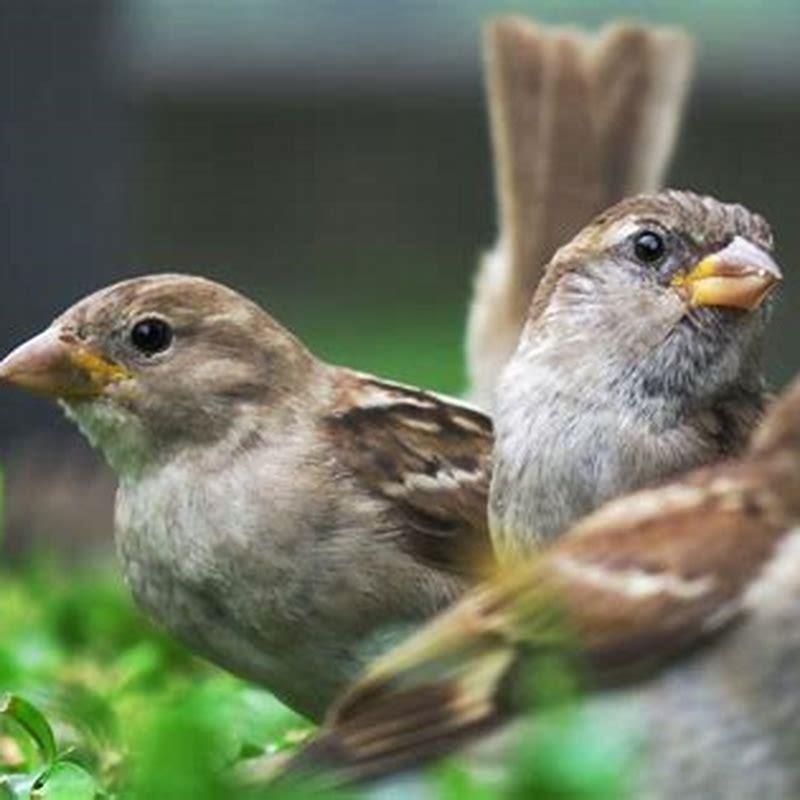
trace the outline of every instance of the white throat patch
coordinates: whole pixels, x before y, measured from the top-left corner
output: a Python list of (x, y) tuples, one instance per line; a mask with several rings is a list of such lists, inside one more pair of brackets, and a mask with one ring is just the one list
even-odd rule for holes
[(139, 421), (134, 415), (107, 401), (97, 400), (71, 404), (64, 401), (58, 401), (69, 419), (75, 422), (92, 446), (100, 450), (114, 471), (120, 476), (134, 474), (140, 471), (144, 465), (147, 452), (146, 437)]

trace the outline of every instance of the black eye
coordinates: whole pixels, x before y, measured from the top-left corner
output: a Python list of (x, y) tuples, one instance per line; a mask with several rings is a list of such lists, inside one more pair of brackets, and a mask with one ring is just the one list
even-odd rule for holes
[(172, 330), (169, 324), (160, 318), (146, 318), (134, 324), (130, 333), (130, 339), (135, 348), (144, 354), (151, 355), (164, 351), (170, 346), (173, 336)]
[(640, 262), (650, 264), (657, 262), (664, 256), (666, 249), (664, 239), (660, 234), (650, 230), (646, 230), (636, 234), (634, 241), (634, 252), (636, 257)]

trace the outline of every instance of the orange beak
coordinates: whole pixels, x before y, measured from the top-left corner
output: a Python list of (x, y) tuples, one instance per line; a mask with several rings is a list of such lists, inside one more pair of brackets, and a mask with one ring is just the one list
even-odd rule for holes
[(678, 274), (670, 284), (679, 290), (691, 306), (709, 306), (733, 308), (754, 311), (783, 278), (780, 268), (768, 253), (746, 239), (736, 236), (725, 248), (702, 259), (687, 273)]
[(131, 377), (128, 371), (79, 343), (73, 336), (54, 327), (50, 327), (16, 349), (0, 362), (0, 382), (50, 397), (62, 399), (87, 399), (99, 397), (109, 385)]

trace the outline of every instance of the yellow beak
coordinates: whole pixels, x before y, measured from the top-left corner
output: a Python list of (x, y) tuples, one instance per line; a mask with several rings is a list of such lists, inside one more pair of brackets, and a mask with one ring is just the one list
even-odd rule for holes
[(673, 278), (671, 285), (680, 291), (691, 306), (711, 306), (753, 310), (757, 308), (783, 277), (779, 267), (769, 254), (743, 237), (736, 236), (725, 248), (702, 259), (687, 273), (682, 273)]
[(20, 346), (0, 362), (0, 383), (6, 383), (36, 393), (63, 399), (86, 399), (100, 396), (108, 385), (131, 377), (129, 372), (79, 343), (73, 336), (51, 327)]

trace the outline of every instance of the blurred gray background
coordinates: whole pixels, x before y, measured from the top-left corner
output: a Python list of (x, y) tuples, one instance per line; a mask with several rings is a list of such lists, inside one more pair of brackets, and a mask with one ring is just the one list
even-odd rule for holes
[[(462, 324), (477, 254), (494, 241), (495, 215), (480, 60), (480, 26), (490, 15), (517, 11), (544, 21), (595, 26), (616, 17), (675, 23), (690, 29), (699, 41), (698, 76), (669, 182), (742, 202), (766, 215), (774, 226), (787, 281), (770, 342), (769, 373), (778, 386), (800, 367), (800, 285), (795, 264), (800, 254), (796, 191), (800, 176), (797, 148), (800, 123), (800, 5), (794, 0), (723, 0), (664, 2), (545, 0), (537, 2), (370, 0), (2, 0), (0, 50), (4, 60), (2, 282), (0, 293), (0, 350), (7, 351), (87, 291), (126, 276), (168, 269), (190, 270), (226, 281), (257, 298), (324, 357), (451, 392), (463, 387)], [(45, 402), (3, 391), (0, 408), (0, 456), (14, 467), (8, 481), (24, 485), (43, 463), (83, 484), (94, 473), (75, 431)], [(98, 488), (104, 526), (106, 488)], [(74, 495), (65, 490), (61, 503), (74, 506)]]

